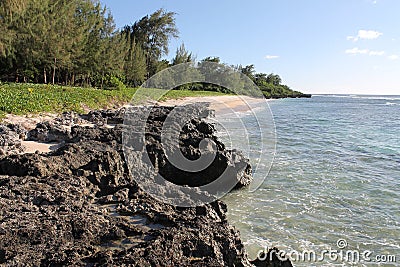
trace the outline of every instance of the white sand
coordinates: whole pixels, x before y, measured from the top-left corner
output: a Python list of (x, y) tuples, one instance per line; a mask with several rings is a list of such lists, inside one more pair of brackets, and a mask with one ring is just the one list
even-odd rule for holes
[(218, 112), (244, 112), (249, 111), (255, 106), (253, 105), (264, 103), (269, 100), (262, 98), (256, 98), (245, 96), (229, 95), (224, 96), (199, 97), (189, 97), (178, 99), (172, 99), (161, 102), (158, 103), (161, 105), (172, 106), (190, 104), (190, 103), (209, 102), (210, 104), (210, 108)]
[(25, 153), (34, 153), (37, 151), (39, 151), (41, 153), (47, 153), (55, 150), (59, 148), (60, 146), (60, 144), (54, 143), (44, 143), (33, 141), (22, 141), (21, 144), (26, 147)]
[(7, 114), (2, 123), (5, 124), (9, 124), (7, 123), (14, 124), (19, 124), (24, 128), (29, 131), (35, 128), (37, 123), (54, 120), (57, 116), (57, 114), (51, 113), (46, 113), (40, 115), (36, 114), (32, 115), (27, 115), (23, 116), (19, 115)]

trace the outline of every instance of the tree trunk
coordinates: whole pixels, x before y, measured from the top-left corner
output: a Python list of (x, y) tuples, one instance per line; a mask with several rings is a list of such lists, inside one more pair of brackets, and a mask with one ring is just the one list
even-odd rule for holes
[(102, 72), (101, 85), (101, 89), (103, 89), (104, 75), (104, 71)]
[(45, 67), (43, 70), (44, 82), (46, 85), (47, 83), (47, 75)]
[(57, 60), (58, 59), (54, 58), (54, 65), (53, 69), (52, 82), (53, 86), (55, 84), (55, 80), (56, 68)]

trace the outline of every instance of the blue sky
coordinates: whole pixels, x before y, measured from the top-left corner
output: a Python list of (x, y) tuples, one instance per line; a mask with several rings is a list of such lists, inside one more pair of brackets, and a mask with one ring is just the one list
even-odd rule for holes
[(176, 48), (183, 42), (188, 50), (194, 53), (199, 61), (208, 56), (219, 56), (223, 62), (230, 64), (255, 65), (257, 72), (274, 73), (279, 74), (285, 83), (294, 89), (309, 93), (390, 94), (400, 95), (400, 0), (250, 0), (246, 1), (232, 0), (153, 0), (149, 1), (137, 0), (101, 0), (111, 11), (118, 27), (130, 24), (144, 16), (162, 8), (177, 13), (176, 22), (181, 38), (171, 41), (170, 54), (165, 57), (170, 60), (174, 55)]

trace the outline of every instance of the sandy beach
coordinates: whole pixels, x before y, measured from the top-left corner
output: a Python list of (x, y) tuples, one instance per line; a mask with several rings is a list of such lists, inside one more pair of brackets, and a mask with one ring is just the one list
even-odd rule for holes
[[(194, 103), (206, 102), (210, 103), (210, 108), (216, 111), (225, 112), (223, 111), (245, 112), (251, 110), (252, 106), (258, 104), (267, 102), (269, 100), (262, 98), (255, 98), (246, 96), (230, 95), (221, 95), (223, 96), (200, 97), (188, 97), (177, 99), (169, 99), (165, 101), (156, 102), (159, 105), (167, 106), (171, 106), (184, 105)], [(28, 130), (34, 129), (37, 123), (54, 120), (57, 116), (57, 114), (51, 113), (44, 113), (46, 114), (30, 115), (18, 115), (8, 114), (3, 120), (3, 124), (19, 124), (23, 127)], [(84, 126), (90, 126), (89, 124)]]
[(201, 97), (189, 97), (178, 99), (171, 99), (158, 103), (161, 105), (172, 106), (189, 104), (193, 103), (206, 102), (210, 103), (210, 108), (218, 112), (246, 112), (251, 110), (256, 104), (266, 103), (267, 99), (261, 98), (255, 98), (247, 96), (231, 95), (225, 95), (223, 96)]

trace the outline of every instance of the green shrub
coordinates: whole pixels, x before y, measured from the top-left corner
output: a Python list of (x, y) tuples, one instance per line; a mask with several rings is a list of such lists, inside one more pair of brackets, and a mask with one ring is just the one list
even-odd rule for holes
[(113, 75), (107, 75), (106, 78), (105, 86), (104, 88), (108, 90), (125, 90), (126, 88), (125, 84), (121, 81), (121, 79)]

